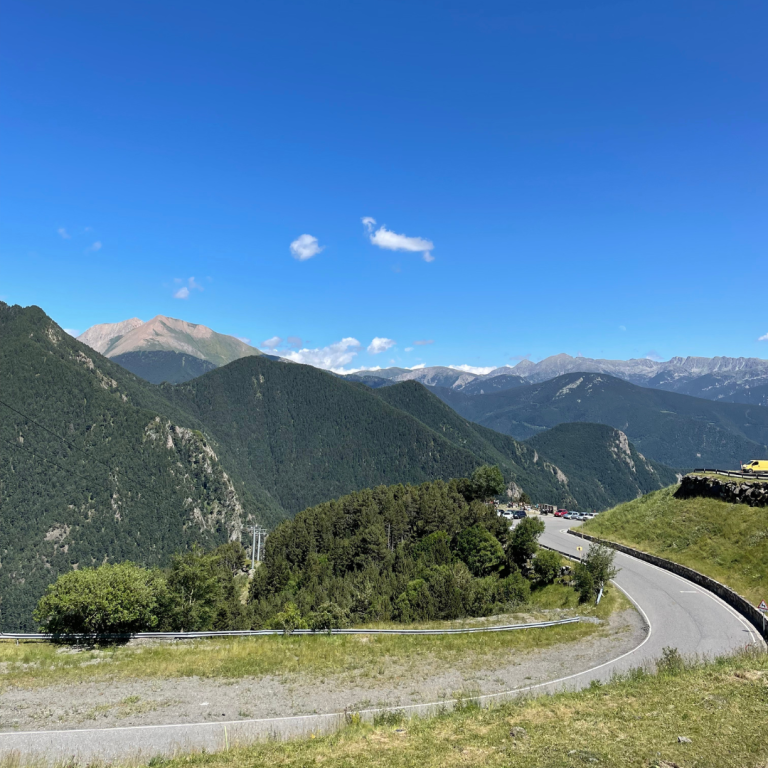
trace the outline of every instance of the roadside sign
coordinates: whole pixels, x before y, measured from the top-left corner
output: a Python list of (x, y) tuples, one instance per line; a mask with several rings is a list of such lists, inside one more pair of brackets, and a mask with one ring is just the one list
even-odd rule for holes
[(768, 611), (768, 605), (765, 600), (762, 600), (758, 606), (758, 610), (764, 613)]

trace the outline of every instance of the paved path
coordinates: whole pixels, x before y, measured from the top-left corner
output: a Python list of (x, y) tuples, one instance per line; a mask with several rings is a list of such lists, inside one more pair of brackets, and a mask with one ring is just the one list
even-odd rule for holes
[[(632, 651), (612, 661), (581, 673), (516, 691), (482, 697), (486, 701), (508, 698), (524, 691), (544, 692), (585, 687), (594, 679), (607, 681), (614, 672), (627, 670), (660, 657), (663, 647), (675, 647), (683, 654), (713, 655), (726, 653), (762, 641), (749, 623), (716, 597), (676, 575), (617, 552), (616, 563), (621, 569), (615, 582), (634, 602), (648, 623), (649, 630), (641, 644)], [(71, 757), (82, 761), (168, 754), (191, 749), (214, 750), (266, 736), (289, 737), (336, 730), (344, 721), (343, 713), (228, 722), (33, 732), (0, 734), (0, 756), (16, 751), (23, 755), (62, 760)], [(578, 555), (576, 547), (589, 545), (564, 531), (570, 523), (557, 519), (546, 519), (546, 530), (541, 543), (570, 555)], [(429, 714), (444, 706), (445, 701), (403, 708), (412, 713)], [(372, 717), (375, 710), (368, 710), (363, 716)]]

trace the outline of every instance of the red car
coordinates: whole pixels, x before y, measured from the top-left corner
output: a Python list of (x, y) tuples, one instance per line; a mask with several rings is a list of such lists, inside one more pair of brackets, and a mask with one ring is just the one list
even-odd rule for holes
[(563, 517), (567, 514), (568, 510), (564, 509), (559, 509), (554, 513), (554, 517)]

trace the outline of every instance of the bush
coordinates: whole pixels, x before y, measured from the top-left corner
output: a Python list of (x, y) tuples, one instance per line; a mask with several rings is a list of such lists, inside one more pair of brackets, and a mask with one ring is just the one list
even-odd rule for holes
[(307, 624), (296, 605), (292, 603), (287, 603), (282, 611), (275, 615), (271, 623), (273, 629), (282, 629), (285, 635), (289, 635), (296, 629), (308, 629)]
[(489, 531), (479, 524), (475, 524), (461, 532), (457, 538), (456, 547), (457, 553), (460, 558), (467, 566), (472, 574), (478, 577), (483, 577), (499, 570), (503, 564), (504, 552), (500, 543)]
[(616, 574), (618, 570), (614, 565), (615, 551), (611, 548), (594, 542), (590, 547), (583, 561), (575, 566), (574, 573), (574, 585), (580, 595), (582, 602), (596, 598), (600, 591)]
[(163, 617), (167, 600), (167, 584), (161, 573), (154, 570), (148, 570), (129, 562), (114, 565), (106, 564), (96, 568), (87, 568), (69, 572), (59, 577), (40, 600), (33, 616), (43, 630), (55, 634), (126, 634), (155, 629)]
[(326, 602), (320, 606), (317, 610), (309, 614), (308, 621), (309, 628), (315, 631), (328, 631), (343, 628), (349, 625), (349, 613), (333, 602)]
[(533, 559), (533, 568), (537, 581), (543, 584), (551, 584), (558, 578), (562, 564), (562, 559), (559, 553), (549, 550), (540, 550)]
[(530, 583), (520, 572), (514, 572), (507, 577), (499, 580), (496, 591), (496, 597), (498, 602), (508, 606), (513, 607), (524, 604), (530, 601), (531, 590)]
[(538, 551), (538, 540), (545, 528), (544, 522), (540, 518), (534, 517), (527, 517), (516, 526), (511, 534), (508, 552), (510, 566), (515, 566), (522, 568)]

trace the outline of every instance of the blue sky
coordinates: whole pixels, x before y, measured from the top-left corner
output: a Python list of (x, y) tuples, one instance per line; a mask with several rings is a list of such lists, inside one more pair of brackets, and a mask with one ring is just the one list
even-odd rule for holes
[(765, 44), (768, 8), (764, 2), (546, 0), (447, 2), (101, 3), (4, 1), (0, 42), (1, 92), (0, 295), (8, 303), (38, 304), (64, 327), (83, 330), (92, 324), (165, 313), (260, 343), (278, 337), (277, 351), (300, 350), (299, 358), (339, 367), (433, 364), (496, 366), (562, 352), (612, 358), (685, 355), (768, 356), (768, 258), (768, 48)]

